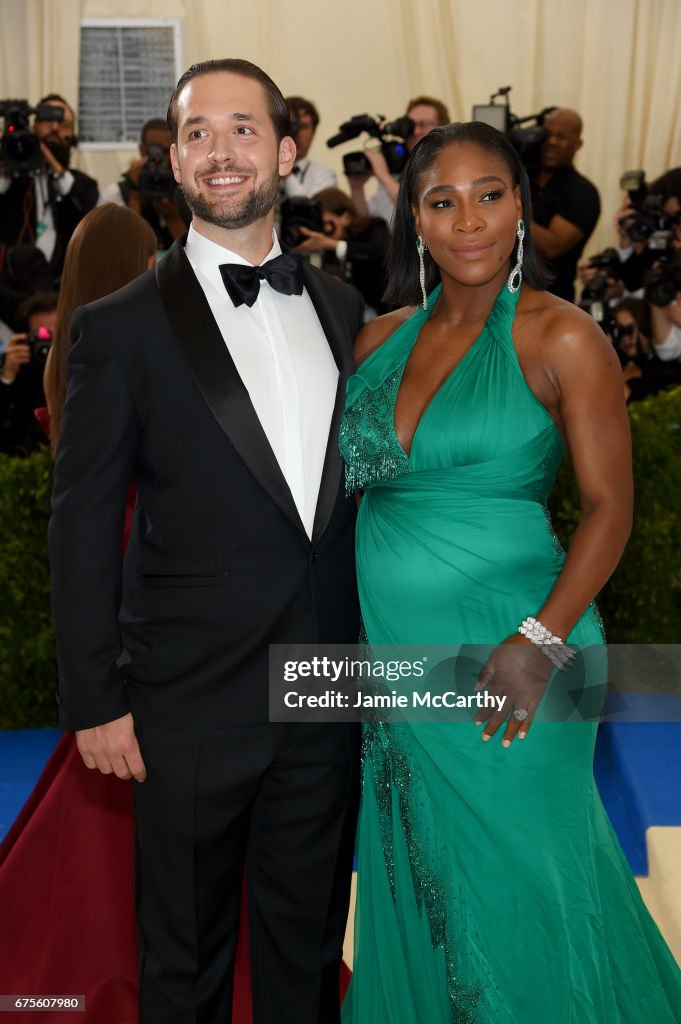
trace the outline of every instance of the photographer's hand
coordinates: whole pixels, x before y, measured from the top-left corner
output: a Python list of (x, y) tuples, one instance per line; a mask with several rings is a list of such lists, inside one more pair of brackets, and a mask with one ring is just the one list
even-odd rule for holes
[(164, 198), (158, 198), (153, 200), (153, 205), (156, 212), (164, 222), (173, 239), (180, 237), (188, 229), (182, 217), (175, 199), (166, 197)]
[(367, 146), (364, 150), (365, 155), (372, 167), (374, 174), (379, 182), (382, 184), (392, 200), (396, 200), (399, 190), (399, 184), (392, 176), (390, 172), (385, 158), (380, 150)]
[(44, 159), (47, 166), (55, 176), (60, 177), (65, 174), (66, 168), (61, 165), (51, 151), (42, 140), (40, 143), (40, 148)]
[(0, 376), (1, 380), (7, 384), (14, 383), (16, 377), (22, 366), (30, 362), (31, 356), (31, 350), (29, 345), (25, 343), (26, 334), (18, 334), (11, 337), (8, 342), (5, 351), (4, 362)]
[(301, 253), (325, 251), (335, 252), (336, 248), (338, 244), (338, 240), (330, 237), (322, 233), (313, 231), (301, 225), (299, 229), (302, 234), (306, 236), (306, 240), (295, 247), (292, 251), (297, 253)]

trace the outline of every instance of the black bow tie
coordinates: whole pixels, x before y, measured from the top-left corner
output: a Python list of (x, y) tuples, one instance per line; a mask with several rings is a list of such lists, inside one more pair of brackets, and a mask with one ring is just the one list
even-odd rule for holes
[(300, 295), (303, 291), (303, 273), (302, 260), (298, 254), (284, 253), (259, 266), (251, 266), (239, 264), (220, 264), (219, 269), (226, 289), (235, 307), (244, 303), (251, 308), (258, 297), (261, 279), (266, 279), (272, 288), (285, 295)]

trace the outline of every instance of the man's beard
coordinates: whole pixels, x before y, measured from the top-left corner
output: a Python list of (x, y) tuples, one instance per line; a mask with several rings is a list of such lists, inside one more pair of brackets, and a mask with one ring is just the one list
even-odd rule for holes
[[(272, 208), (278, 196), (280, 180), (279, 173), (275, 172), (252, 190), (246, 197), (236, 202), (227, 198), (223, 201), (218, 198), (212, 202), (196, 189), (185, 182), (180, 187), (188, 206), (194, 215), (204, 221), (226, 229), (238, 229), (246, 227), (263, 218)], [(231, 176), (239, 172), (230, 171)]]
[(72, 148), (71, 143), (45, 138), (43, 142), (53, 155), (59, 164), (63, 167), (68, 168), (70, 163)]

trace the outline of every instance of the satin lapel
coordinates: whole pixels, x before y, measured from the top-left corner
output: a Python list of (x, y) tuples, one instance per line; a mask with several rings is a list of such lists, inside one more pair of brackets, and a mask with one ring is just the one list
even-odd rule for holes
[(291, 493), (232, 358), (219, 330), (202, 289), (184, 252), (184, 238), (177, 240), (155, 269), (162, 301), (174, 332), (201, 392), (213, 415), (236, 451), (272, 500), (301, 531), (305, 531)]
[(338, 430), (345, 402), (346, 381), (354, 369), (352, 342), (336, 309), (337, 300), (331, 300), (329, 289), (322, 273), (314, 273), (305, 262), (304, 267), (304, 283), (318, 316), (339, 371), (338, 385), (314, 521), (312, 543), (317, 543), (329, 523), (337, 498), (343, 466), (338, 445)]

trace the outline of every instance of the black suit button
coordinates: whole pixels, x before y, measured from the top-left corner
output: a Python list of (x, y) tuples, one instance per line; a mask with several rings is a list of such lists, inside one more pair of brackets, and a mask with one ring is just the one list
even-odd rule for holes
[(309, 560), (311, 564), (315, 563), (317, 560), (317, 556), (316, 552), (311, 552)]

